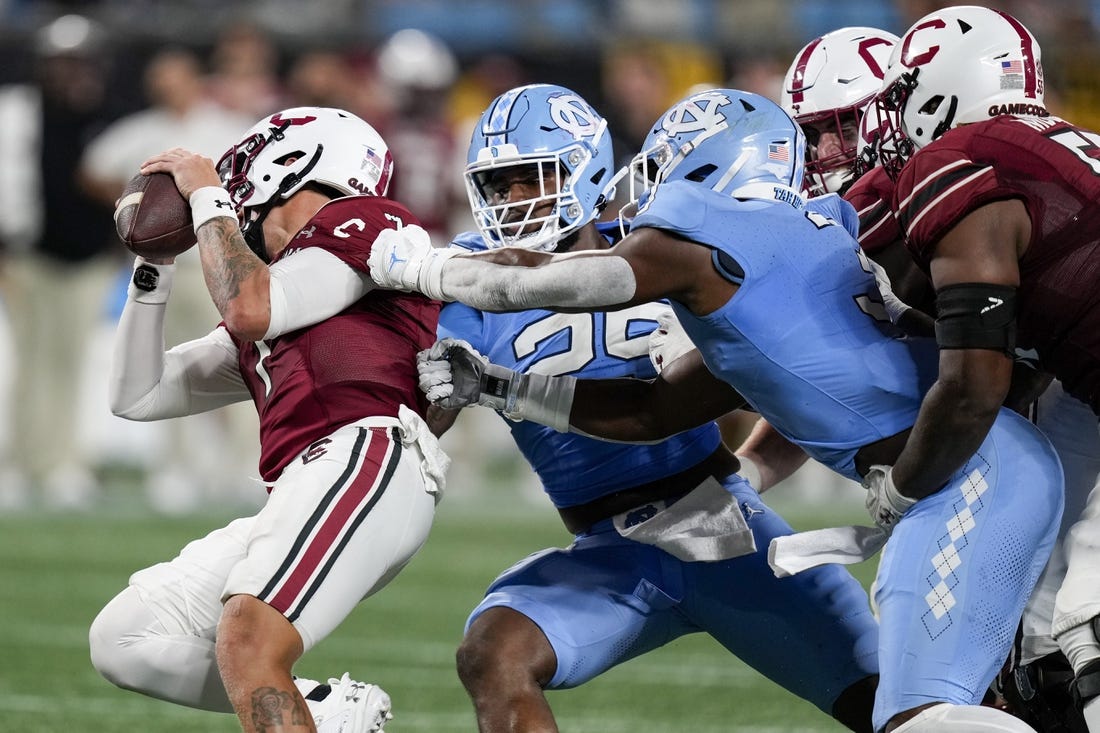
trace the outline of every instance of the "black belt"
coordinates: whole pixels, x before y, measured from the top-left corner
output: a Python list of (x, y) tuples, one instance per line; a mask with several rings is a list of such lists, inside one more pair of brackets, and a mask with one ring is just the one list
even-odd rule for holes
[(694, 489), (709, 476), (721, 480), (737, 471), (740, 466), (734, 455), (724, 446), (720, 446), (711, 455), (688, 469), (664, 478), (602, 496), (587, 503), (557, 509), (565, 526), (573, 534), (582, 534), (598, 522), (647, 503), (681, 497)]

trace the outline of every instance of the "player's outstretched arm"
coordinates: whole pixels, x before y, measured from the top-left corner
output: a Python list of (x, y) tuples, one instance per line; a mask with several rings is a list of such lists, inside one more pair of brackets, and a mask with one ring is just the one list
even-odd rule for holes
[(611, 249), (551, 255), (509, 247), (470, 255), (434, 247), (411, 226), (391, 232), (382, 232), (373, 245), (369, 263), (373, 280), (382, 287), (419, 291), (435, 299), (461, 302), (484, 311), (497, 312), (543, 308), (568, 312), (618, 308), (673, 296), (687, 303), (699, 279), (697, 267), (712, 274), (709, 251), (650, 229), (640, 229)]

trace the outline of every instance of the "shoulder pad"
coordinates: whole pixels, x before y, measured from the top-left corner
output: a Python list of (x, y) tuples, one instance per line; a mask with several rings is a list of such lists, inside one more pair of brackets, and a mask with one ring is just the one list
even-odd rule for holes
[(693, 232), (703, 225), (706, 219), (707, 205), (704, 194), (712, 192), (698, 185), (683, 181), (675, 181), (662, 184), (652, 191), (647, 201), (631, 221), (631, 228), (650, 227), (665, 229), (683, 233)]
[(854, 207), (848, 202), (835, 193), (829, 193), (809, 200), (806, 206), (808, 210), (816, 211), (842, 224), (854, 238), (858, 237), (859, 229), (859, 219)]
[(480, 232), (474, 231), (467, 231), (459, 234), (454, 237), (450, 243), (450, 247), (462, 249), (474, 252), (483, 251), (488, 249), (483, 237)]

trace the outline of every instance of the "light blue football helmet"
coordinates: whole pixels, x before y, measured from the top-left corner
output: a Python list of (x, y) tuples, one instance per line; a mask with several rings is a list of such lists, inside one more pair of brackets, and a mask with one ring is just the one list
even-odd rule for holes
[(774, 199), (801, 205), (805, 155), (805, 138), (798, 125), (777, 103), (757, 94), (731, 89), (712, 89), (690, 95), (674, 105), (658, 120), (644, 142), (643, 149), (631, 162), (631, 200), (636, 201), (662, 183), (685, 179), (737, 199)]
[[(481, 116), (473, 132), (467, 158), (465, 178), (471, 209), (478, 227), (489, 247), (514, 246), (537, 250), (552, 250), (560, 240), (596, 218), (603, 206), (614, 196), (615, 174), (612, 146), (606, 120), (578, 94), (560, 85), (536, 84), (512, 89), (496, 98)], [(505, 170), (524, 165), (533, 188), (537, 182), (537, 195), (523, 200), (510, 200), (507, 196)]]

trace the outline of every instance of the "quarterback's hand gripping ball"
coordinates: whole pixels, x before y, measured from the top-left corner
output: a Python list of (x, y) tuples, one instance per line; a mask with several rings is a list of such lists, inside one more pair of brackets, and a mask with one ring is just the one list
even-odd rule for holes
[(138, 174), (128, 182), (118, 201), (114, 216), (118, 236), (130, 251), (137, 255), (150, 259), (163, 259), (175, 257), (195, 245), (197, 241), (193, 227), (191, 207), (180, 193), (172, 176), (166, 173), (153, 173), (146, 175)]

